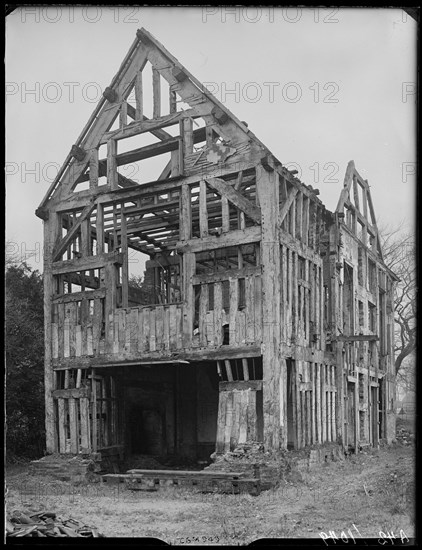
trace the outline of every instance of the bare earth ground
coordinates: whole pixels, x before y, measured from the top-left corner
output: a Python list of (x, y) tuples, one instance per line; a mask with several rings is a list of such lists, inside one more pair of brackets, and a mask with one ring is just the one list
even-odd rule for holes
[(415, 489), (414, 464), (414, 446), (397, 445), (354, 456), (346, 460), (321, 465), (302, 475), (302, 481), (281, 484), (279, 488), (265, 492), (257, 497), (244, 495), (199, 494), (187, 489), (167, 487), (155, 492), (127, 491), (124, 486), (105, 486), (100, 483), (75, 486), (71, 484), (29, 474), (27, 466), (10, 466), (7, 472), (7, 511), (20, 510), (50, 510), (63, 517), (72, 518), (98, 528), (106, 537), (155, 537), (175, 545), (197, 544), (230, 545), (246, 544), (260, 538), (319, 538), (321, 532), (334, 531), (339, 538), (342, 531), (352, 544), (352, 534), (358, 543), (359, 536), (380, 539), (381, 544), (392, 544), (387, 534), (395, 533), (397, 545), (415, 536), (414, 493)]

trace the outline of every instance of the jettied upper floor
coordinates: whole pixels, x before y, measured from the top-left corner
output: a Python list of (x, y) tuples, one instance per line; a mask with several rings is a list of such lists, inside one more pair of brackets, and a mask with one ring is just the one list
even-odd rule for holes
[[(368, 253), (382, 264), (382, 256), (369, 187), (350, 161), (336, 213), (328, 212), (318, 197), (319, 191), (304, 184), (274, 156), (256, 136), (221, 103), (145, 29), (139, 29), (129, 51), (35, 213), (44, 220), (45, 255), (44, 260), (47, 331), (46, 354), (57, 368), (69, 368), (74, 357), (86, 357), (87, 365), (110, 356), (136, 360), (140, 351), (145, 356), (171, 355), (193, 347), (217, 349), (230, 343), (238, 348), (236, 357), (258, 357), (265, 337), (271, 341), (271, 331), (263, 330), (263, 325), (279, 326), (283, 313), (280, 307), (282, 289), (279, 242), (289, 244), (321, 275), (314, 283), (323, 286), (322, 254), (328, 250), (329, 228), (346, 217), (346, 225), (354, 236), (363, 225)], [(129, 284), (130, 254), (147, 254), (145, 282), (149, 282), (153, 291), (143, 293)], [(314, 334), (307, 326), (305, 343), (324, 351), (325, 331), (322, 300), (316, 304)], [(161, 311), (141, 309), (147, 305), (159, 306)], [(299, 334), (288, 333), (295, 342)], [(129, 327), (136, 326), (135, 336)]]

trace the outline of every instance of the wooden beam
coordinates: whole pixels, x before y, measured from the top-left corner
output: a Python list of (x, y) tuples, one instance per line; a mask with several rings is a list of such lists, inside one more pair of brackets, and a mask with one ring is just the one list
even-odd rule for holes
[(107, 182), (110, 186), (112, 190), (117, 188), (117, 160), (116, 156), (117, 150), (117, 143), (114, 139), (110, 139), (107, 143)]
[(217, 191), (220, 195), (225, 197), (235, 206), (255, 222), (261, 224), (261, 209), (251, 202), (232, 186), (223, 180), (218, 178), (206, 178), (206, 182), (213, 190)]
[(123, 101), (121, 107), (119, 115), (119, 125), (121, 129), (125, 128), (128, 124), (127, 120), (127, 116), (128, 104), (126, 101)]
[(262, 380), (249, 380), (247, 381), (225, 381), (219, 382), (219, 391), (246, 390), (250, 389), (254, 391), (258, 391), (262, 390)]
[(121, 253), (113, 252), (111, 253), (104, 254), (97, 256), (91, 256), (93, 257), (53, 262), (51, 265), (52, 274), (56, 275), (69, 273), (79, 271), (85, 271), (102, 268), (109, 263), (122, 263), (122, 258)]
[(207, 201), (207, 190), (205, 181), (201, 180), (200, 183), (199, 206), (200, 237), (202, 238), (208, 236), (208, 224)]
[(180, 238), (182, 242), (187, 241), (191, 238), (192, 224), (191, 197), (191, 190), (189, 185), (182, 185), (180, 200)]
[(139, 71), (136, 76), (134, 89), (135, 91), (135, 104), (136, 102), (135, 119), (138, 120), (143, 120), (143, 78), (142, 71)]
[(351, 342), (358, 341), (356, 342), (375, 341), (379, 341), (379, 337), (375, 335), (353, 335), (349, 336), (337, 335), (339, 336), (334, 336), (332, 337), (332, 341), (346, 342)]
[(263, 324), (262, 329), (263, 359), (263, 407), (264, 429), (264, 445), (267, 450), (272, 449), (276, 450), (282, 447), (287, 447), (287, 435), (280, 432), (280, 427), (286, 425), (283, 416), (284, 406), (283, 393), (280, 387), (281, 365), (280, 344), (281, 340), (280, 311), (280, 245), (277, 234), (279, 195), (278, 174), (274, 171), (270, 172), (260, 168), (257, 171), (257, 189), (263, 218), (261, 248), (262, 280), (262, 312)]
[(128, 307), (128, 288), (129, 268), (128, 264), (129, 260), (128, 255), (128, 249), (127, 226), (127, 219), (123, 210), (121, 213), (121, 240), (122, 266), (122, 308)]
[(185, 241), (180, 241), (176, 243), (176, 250), (179, 252), (189, 251), (194, 252), (198, 252), (233, 246), (239, 246), (243, 244), (248, 244), (261, 241), (261, 226), (252, 226), (241, 230), (234, 230), (217, 237), (211, 236), (205, 237), (202, 239), (193, 239)]
[[(199, 118), (199, 116), (194, 109), (188, 109), (188, 110), (157, 117), (150, 119), (144, 116), (140, 119), (136, 119), (124, 128), (108, 132), (104, 135), (101, 141), (101, 145), (105, 143), (110, 139), (118, 140), (138, 135), (149, 132), (162, 140), (170, 139), (173, 136), (161, 129), (180, 123), (179, 122), (189, 118), (192, 119)], [(128, 114), (133, 114), (129, 105), (128, 106)], [(204, 137), (203, 131), (200, 136)]]
[[(112, 191), (109, 186), (101, 186), (94, 192), (90, 190), (81, 191), (60, 201), (54, 202), (54, 207), (57, 212), (65, 212), (86, 207), (87, 200), (97, 200), (103, 204), (110, 204), (116, 201), (126, 201), (164, 193), (169, 191), (176, 190), (182, 185), (182, 176), (170, 177), (167, 181), (157, 182), (156, 180), (139, 185), (133, 182), (132, 189), (117, 189)], [(239, 163), (222, 168), (217, 166), (214, 171), (209, 174), (209, 177), (214, 177), (229, 176), (239, 172)], [(203, 178), (203, 174), (197, 174), (190, 176), (183, 177), (183, 183), (190, 185), (198, 183)], [(255, 164), (251, 162), (241, 163), (243, 170), (254, 169)]]
[(283, 221), (296, 197), (298, 190), (296, 187), (292, 187), (289, 191), (287, 197), (285, 201), (282, 205), (280, 209), (279, 216), (279, 223), (280, 225)]
[[(193, 124), (191, 118), (181, 118), (182, 127), (183, 147), (183, 151), (184, 157), (189, 154), (193, 152), (194, 137), (193, 134)], [(205, 140), (205, 132), (203, 136)]]
[(99, 152), (97, 148), (95, 148), (91, 151), (89, 169), (89, 173), (90, 189), (96, 189), (98, 186), (99, 171), (98, 173), (99, 164), (98, 166), (99, 160)]
[(72, 388), (68, 389), (61, 389), (52, 391), (52, 395), (54, 399), (65, 398), (73, 398), (77, 399), (82, 398), (90, 398), (91, 392), (89, 388)]
[(159, 71), (153, 67), (152, 70), (153, 95), (153, 118), (155, 119), (160, 117), (161, 113), (161, 86), (160, 79), (161, 79)]
[[(226, 370), (227, 377), (229, 382), (233, 382), (233, 378), (231, 366), (229, 358), (228, 360), (227, 358), (224, 362)], [(221, 385), (221, 382), (220, 383)]]
[(60, 258), (71, 242), (75, 237), (77, 233), (81, 228), (82, 223), (87, 219), (96, 207), (96, 203), (91, 203), (86, 206), (79, 217), (76, 222), (71, 228), (65, 236), (56, 246), (52, 254), (52, 261), (55, 262), (59, 258)]
[(354, 162), (350, 161), (347, 167), (342, 190), (336, 208), (335, 212), (343, 212), (344, 204), (347, 199), (348, 199), (353, 179), (353, 175), (355, 168)]
[(78, 292), (69, 294), (65, 294), (57, 296), (53, 296), (52, 302), (55, 304), (67, 303), (75, 301), (80, 301), (84, 299), (88, 300), (92, 300), (98, 298), (105, 298), (105, 288), (99, 288), (99, 289), (88, 291)]

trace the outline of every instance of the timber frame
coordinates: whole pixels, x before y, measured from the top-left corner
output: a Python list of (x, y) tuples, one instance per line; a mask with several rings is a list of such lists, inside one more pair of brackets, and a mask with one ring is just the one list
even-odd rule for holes
[[(319, 191), (303, 183), (274, 156), (256, 136), (221, 103), (145, 29), (139, 29), (129, 51), (36, 212), (44, 224), (45, 385), (47, 452), (78, 454), (112, 449), (133, 451), (137, 444), (136, 423), (144, 424), (144, 440), (151, 436), (150, 423), (161, 438), (140, 449), (149, 454), (184, 454), (192, 456), (223, 452), (247, 441), (261, 441), (266, 449), (299, 448), (333, 442), (354, 449), (394, 438), (393, 284), (397, 279), (384, 264), (369, 186), (350, 161), (336, 212), (329, 212), (318, 197)], [(122, 169), (129, 165), (143, 168), (146, 160), (165, 159), (156, 177), (138, 184)], [(146, 293), (130, 284), (130, 254), (146, 254), (144, 284), (153, 290)], [(145, 115), (148, 93), (152, 98), (152, 110)]]

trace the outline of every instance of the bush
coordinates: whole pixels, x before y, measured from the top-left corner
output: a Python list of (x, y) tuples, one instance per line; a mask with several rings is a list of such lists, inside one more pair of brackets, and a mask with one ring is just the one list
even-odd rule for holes
[(44, 414), (45, 415), (43, 374), (44, 370), (44, 332), (43, 309), (43, 287), (42, 278), (38, 271), (33, 271), (24, 263), (20, 265), (8, 265), (6, 272), (6, 298), (5, 302), (6, 318), (5, 341), (6, 369), (6, 447), (8, 457), (38, 458), (43, 455), (45, 440)]

